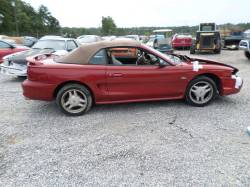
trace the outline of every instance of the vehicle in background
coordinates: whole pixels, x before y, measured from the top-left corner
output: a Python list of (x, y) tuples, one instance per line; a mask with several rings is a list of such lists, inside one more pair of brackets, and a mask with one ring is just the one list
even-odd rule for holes
[(173, 36), (173, 30), (171, 29), (157, 29), (159, 30), (154, 30), (153, 32), (155, 36), (155, 38), (160, 39), (164, 39), (166, 43), (169, 43), (167, 44), (171, 45), (171, 43)]
[(22, 51), (28, 50), (29, 48), (25, 46), (19, 46), (15, 44), (11, 43), (7, 42), (9, 41), (4, 40), (0, 40), (0, 65), (3, 61), (3, 57), (4, 57), (11, 54)]
[(56, 35), (46, 35), (42, 37), (41, 36), (40, 40), (43, 39), (57, 39), (64, 38), (64, 37)]
[(94, 35), (81, 35), (83, 36), (79, 36), (77, 39), (78, 42), (83, 45), (86, 44), (96, 42), (103, 40), (100, 36)]
[[(242, 86), (243, 82), (241, 78), (237, 75), (238, 69), (228, 65), (208, 60), (196, 58), (191, 58), (187, 56), (174, 54), (170, 55), (164, 54), (135, 40), (120, 40), (104, 41), (82, 46), (75, 50), (71, 53), (62, 57), (54, 58), (49, 55), (37, 56), (28, 59), (29, 63), (27, 79), (22, 83), (23, 95), (27, 98), (37, 100), (51, 101), (55, 100), (59, 108), (66, 114), (75, 116), (84, 114), (89, 110), (93, 104), (122, 103), (161, 100), (185, 99), (191, 105), (200, 107), (208, 105), (218, 95), (223, 96), (238, 93)], [(138, 54), (134, 57), (129, 56), (129, 51), (127, 52), (128, 56), (124, 56), (119, 58), (112, 55), (112, 51), (118, 48), (132, 48), (137, 50)]]
[(148, 41), (146, 43), (147, 46), (154, 48), (155, 39), (164, 39), (164, 35), (150, 35)]
[(102, 40), (109, 41), (113, 40), (117, 38), (116, 36), (102, 36)]
[(173, 53), (172, 44), (171, 44), (173, 33), (174, 32), (170, 29), (162, 29), (158, 30), (155, 30), (153, 31), (154, 35), (151, 35), (148, 42), (145, 44), (148, 46), (158, 50), (164, 53)]
[(140, 35), (139, 38), (140, 38), (140, 42), (143, 43), (147, 43), (148, 39), (149, 41), (149, 36), (144, 35)]
[(173, 36), (172, 43), (172, 47), (175, 49), (190, 49), (190, 48), (192, 45), (192, 36), (188, 34), (176, 34)]
[(244, 52), (244, 53), (246, 57), (250, 60), (250, 30), (248, 30), (243, 33), (244, 39), (245, 40), (241, 40), (239, 44), (239, 48), (245, 51)]
[(243, 35), (242, 29), (238, 28), (233, 28), (229, 29), (227, 28), (224, 28), (220, 29), (220, 30), (222, 41), (222, 48), (227, 49), (232, 49), (236, 50), (239, 49), (239, 45), (240, 41), (244, 38)]
[(138, 41), (140, 41), (140, 39), (138, 35), (126, 35), (121, 37), (131, 39)]
[(4, 59), (4, 61), (1, 65), (1, 73), (16, 76), (27, 76), (27, 63), (26, 59), (27, 57), (39, 54), (50, 53), (61, 56), (66, 54), (71, 51), (79, 47), (80, 45), (78, 42), (73, 39), (69, 38), (61, 38), (57, 37), (59, 38), (47, 39), (41, 39), (37, 41), (38, 42), (34, 44), (30, 50), (23, 51), (21, 52), (6, 56)]
[(154, 38), (153, 47), (153, 48), (161, 52), (166, 54), (170, 54), (174, 52), (173, 48), (172, 47), (168, 42), (168, 39), (167, 42), (165, 38), (156, 38), (155, 40)]
[(203, 52), (212, 52), (218, 54), (221, 52), (221, 38), (220, 33), (217, 29), (217, 27), (215, 23), (201, 23), (199, 27), (199, 29), (196, 33), (196, 38), (192, 40), (192, 45), (190, 48), (190, 54), (195, 54), (196, 51)]
[(24, 36), (24, 41), (23, 45), (28, 47), (32, 47), (38, 40), (37, 38), (29, 36)]

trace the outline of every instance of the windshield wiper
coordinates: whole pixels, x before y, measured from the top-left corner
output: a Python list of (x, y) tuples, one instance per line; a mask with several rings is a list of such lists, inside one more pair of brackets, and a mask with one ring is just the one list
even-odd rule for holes
[(50, 48), (46, 47), (48, 48), (42, 48), (45, 49), (51, 49), (55, 51), (55, 49), (54, 48)]
[(188, 61), (192, 60), (193, 59), (185, 55), (173, 54), (174, 55), (181, 59), (181, 60)]

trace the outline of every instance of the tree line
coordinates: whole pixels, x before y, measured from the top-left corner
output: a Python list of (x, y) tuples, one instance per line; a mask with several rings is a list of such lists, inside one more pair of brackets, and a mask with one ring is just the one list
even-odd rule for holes
[(3, 16), (2, 20), (2, 24), (0, 26), (0, 33), (12, 36), (25, 35), (40, 36), (48, 34), (58, 34), (61, 28), (59, 22), (56, 18), (52, 16), (47, 7), (42, 5), (36, 10), (29, 4), (20, 0), (0, 0), (0, 12)]
[[(77, 37), (81, 35), (89, 34), (100, 35), (118, 35), (118, 36), (130, 34), (145, 35), (151, 35), (153, 30), (167, 28), (172, 29), (174, 33), (188, 33), (194, 35), (197, 30), (198, 30), (198, 26), (190, 26), (168, 27), (143, 27), (121, 28), (117, 27), (112, 17), (102, 17), (101, 24), (103, 25), (99, 28), (89, 28), (61, 27), (59, 22), (51, 13), (46, 6), (42, 5), (36, 10), (28, 3), (21, 0), (0, 0), (0, 15), (3, 15), (2, 25), (0, 21), (0, 34), (3, 34), (11, 36), (29, 36), (40, 37), (44, 35), (61, 35), (67, 37)], [(229, 23), (227, 24), (219, 25), (220, 28), (237, 28), (243, 31), (250, 28), (250, 23), (231, 24)]]

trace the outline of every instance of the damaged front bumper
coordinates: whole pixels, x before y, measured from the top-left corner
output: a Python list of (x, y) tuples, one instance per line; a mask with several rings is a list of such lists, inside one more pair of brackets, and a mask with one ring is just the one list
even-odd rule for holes
[(228, 95), (238, 93), (241, 89), (243, 85), (243, 79), (237, 75), (233, 75), (230, 77), (226, 78), (222, 80), (222, 86), (223, 84), (222, 91), (221, 95)]
[(243, 83), (243, 79), (240, 77), (236, 75), (232, 75), (231, 79), (232, 78), (234, 81), (235, 79), (235, 87), (236, 89), (240, 89), (242, 87)]

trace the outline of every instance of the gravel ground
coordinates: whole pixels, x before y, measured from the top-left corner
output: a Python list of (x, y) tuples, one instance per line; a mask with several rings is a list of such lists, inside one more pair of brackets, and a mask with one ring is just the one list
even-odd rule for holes
[[(22, 95), (20, 85), (23, 80), (6, 76), (0, 74), (0, 83), (1, 87), (0, 100), (0, 186), (250, 186), (250, 138), (245, 131), (250, 124), (250, 62), (243, 55), (243, 51), (223, 51), (220, 55), (204, 54), (199, 56), (221, 61), (235, 66), (240, 69), (240, 74), (244, 79), (244, 87), (239, 94), (216, 99), (211, 105), (203, 108), (192, 107), (187, 105), (182, 101), (171, 101), (108, 105), (96, 106), (86, 115), (79, 117), (67, 117), (58, 110), (55, 103), (51, 103), (25, 100)], [(180, 53), (188, 53), (188, 51), (181, 51)]]

